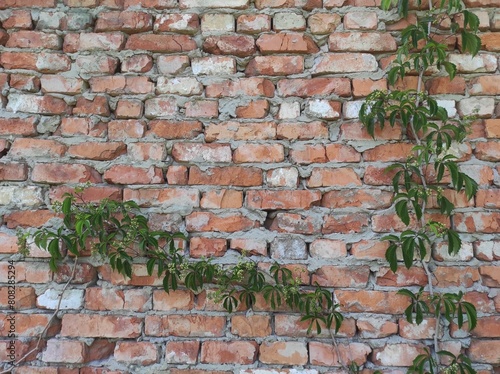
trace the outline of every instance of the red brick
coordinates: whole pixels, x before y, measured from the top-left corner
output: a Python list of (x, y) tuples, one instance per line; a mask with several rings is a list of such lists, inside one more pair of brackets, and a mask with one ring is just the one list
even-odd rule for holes
[(61, 49), (62, 44), (59, 36), (55, 34), (46, 33), (35, 31), (28, 31), (22, 30), (20, 31), (16, 31), (11, 33), (9, 38), (6, 44), (6, 47), (11, 48), (38, 48), (51, 49), (56, 50)]
[(43, 353), (42, 361), (47, 362), (62, 362), (72, 364), (80, 364), (86, 362), (87, 351), (87, 347), (84, 343), (79, 341), (65, 340), (60, 340), (52, 339), (48, 340), (46, 349)]
[(273, 97), (275, 90), (274, 84), (270, 80), (262, 78), (241, 78), (237, 80), (223, 80), (222, 82), (209, 84), (206, 88), (206, 96), (215, 98), (226, 97), (235, 97), (244, 95), (247, 96), (260, 96)]
[(499, 52), (500, 50), (500, 37), (499, 39), (500, 33), (498, 32), (487, 32), (489, 33), (484, 33), (480, 36), (482, 49), (488, 51), (495, 52)]
[(250, 219), (238, 213), (228, 214), (216, 214), (208, 212), (194, 212), (186, 217), (186, 230), (189, 232), (202, 232), (206, 231), (209, 232), (213, 231), (218, 232), (228, 232), (247, 231), (253, 228), (260, 227), (259, 222)]
[(153, 135), (156, 137), (168, 139), (191, 139), (195, 137), (202, 132), (202, 123), (198, 121), (180, 121), (158, 120), (154, 120), (149, 122), (149, 130), (147, 131), (147, 135)]
[(268, 190), (264, 191), (250, 190), (247, 193), (247, 197), (246, 204), (249, 209), (261, 209), (265, 210), (288, 209), (308, 209), (314, 205), (318, 204), (321, 198), (321, 194), (319, 191), (301, 190), (294, 190), (272, 191)]
[(144, 32), (152, 30), (153, 24), (151, 15), (144, 12), (124, 11), (126, 12), (102, 12), (98, 14), (94, 31), (98, 32), (121, 31), (127, 33), (135, 33)]
[(82, 96), (77, 99), (76, 105), (73, 110), (73, 115), (95, 115), (108, 116), (110, 115), (110, 111), (107, 98), (104, 96), (100, 96), (96, 95), (93, 99), (87, 99)]
[(14, 254), (18, 252), (18, 249), (17, 240), (16, 236), (7, 234), (5, 233), (0, 233), (0, 253)]
[[(36, 297), (35, 289), (31, 287), (22, 287), (16, 286), (15, 293), (15, 301), (14, 308), (17, 310), (27, 309), (31, 309), (36, 307)], [(9, 297), (9, 291), (13, 290), (7, 286), (2, 286), (0, 289), (0, 306), (2, 309), (6, 309), (10, 308), (9, 300), (11, 300)]]
[(425, 352), (422, 346), (413, 344), (397, 343), (399, 344), (387, 344), (381, 348), (375, 348), (373, 351), (372, 357), (374, 357), (373, 361), (376, 365), (391, 366), (408, 366), (412, 365), (414, 358), (419, 355), (425, 353)]
[[(25, 314), (16, 313), (12, 314), (0, 314), (0, 321), (3, 321), (0, 325), (0, 337), (8, 337), (11, 324), (7, 318), (10, 316), (14, 316), (16, 337), (38, 337), (46, 327), (50, 319), (51, 315), (49, 314), (41, 314), (35, 313)], [(51, 337), (57, 334), (61, 327), (60, 321), (56, 318), (52, 322), (45, 336)]]
[(65, 5), (69, 6), (70, 7), (88, 7), (93, 8), (97, 6), (98, 4), (98, 0), (64, 0)]
[[(368, 133), (362, 124), (358, 122), (352, 123), (345, 123), (341, 125), (341, 138), (347, 140), (369, 140), (373, 139)], [(375, 139), (397, 140), (401, 138), (401, 129), (396, 126), (394, 128), (387, 126), (381, 131), (377, 126), (375, 133)]]
[(83, 80), (76, 78), (66, 78), (56, 75), (43, 75), (40, 80), (43, 93), (53, 93), (70, 94), (78, 94), (82, 92), (83, 88)]
[(409, 300), (406, 296), (398, 295), (394, 292), (366, 290), (336, 290), (335, 295), (338, 301), (341, 306), (341, 310), (348, 312), (373, 313), (392, 314), (401, 314), (408, 305)]
[(119, 290), (110, 288), (90, 287), (85, 290), (85, 308), (92, 310), (102, 311), (127, 310), (143, 312), (151, 309), (150, 293), (148, 291), (140, 289), (131, 289)]
[(0, 163), (0, 180), (5, 181), (25, 181), (28, 177), (28, 165), (24, 163), (17, 163), (11, 162), (9, 163)]
[(414, 145), (405, 143), (395, 143), (393, 144), (385, 144), (377, 146), (371, 149), (367, 150), (363, 152), (363, 159), (366, 161), (402, 161), (406, 160), (409, 155), (411, 155), (411, 151)]
[(376, 275), (376, 283), (381, 286), (390, 287), (424, 286), (426, 285), (428, 281), (427, 276), (423, 268), (418, 267), (414, 267), (407, 269), (402, 266), (398, 268), (396, 273), (392, 272), (389, 268), (380, 268)]
[(36, 182), (52, 184), (73, 183), (83, 183), (88, 181), (92, 183), (101, 183), (101, 176), (96, 170), (86, 165), (78, 164), (68, 164), (48, 163), (46, 164), (37, 164), (33, 167), (31, 175), (32, 181)]
[[(98, 202), (104, 199), (107, 199), (119, 201), (122, 200), (121, 195), (121, 189), (114, 187), (88, 187), (83, 191), (81, 195), (83, 200), (89, 203)], [(74, 193), (74, 189), (70, 187), (64, 186), (52, 187), (49, 193), (49, 197), (51, 201), (57, 200), (62, 202), (64, 193)], [(78, 203), (82, 203), (82, 200), (77, 198), (76, 201)]]
[(340, 186), (359, 186), (362, 184), (360, 179), (353, 169), (344, 167), (342, 168), (313, 168), (311, 175), (307, 180), (307, 186), (311, 188), (317, 187)]
[(264, 99), (260, 100), (251, 100), (248, 104), (236, 107), (235, 113), (237, 118), (263, 118), (268, 115), (270, 106), (268, 100)]
[(160, 10), (164, 9), (168, 9), (177, 7), (177, 1), (173, 0), (125, 0), (123, 7), (126, 8), (137, 6), (139, 6), (145, 9), (150, 8), (158, 9)]
[(142, 319), (135, 317), (117, 316), (109, 315), (106, 316), (94, 314), (65, 314), (62, 318), (62, 324), (61, 335), (69, 337), (94, 337), (117, 338), (137, 338), (141, 333)]
[(125, 36), (121, 33), (83, 33), (79, 34), (67, 34), (64, 39), (63, 51), (67, 53), (73, 53), (83, 51), (119, 51), (123, 49), (125, 44)]
[(318, 47), (311, 37), (308, 36), (301, 33), (297, 33), (287, 32), (289, 33), (262, 34), (257, 40), (257, 46), (262, 54), (283, 53), (297, 53), (312, 54), (319, 51)]
[(338, 349), (340, 353), (340, 357), (338, 357), (337, 351), (331, 344), (318, 342), (310, 342), (309, 344), (310, 360), (312, 365), (327, 366), (341, 366), (342, 363), (347, 364), (354, 361), (358, 365), (363, 365), (366, 361), (368, 356), (372, 350), (368, 344), (359, 343), (339, 344)]
[(330, 74), (341, 73), (364, 72), (375, 72), (378, 68), (378, 63), (373, 55), (362, 53), (336, 53), (332, 54), (326, 53), (319, 57), (313, 68), (313, 74)]
[(170, 117), (175, 116), (178, 112), (177, 102), (175, 98), (167, 97), (157, 97), (146, 100), (145, 105), (145, 117), (149, 118), (164, 117)]
[(321, 220), (316, 217), (311, 216), (303, 214), (304, 215), (289, 213), (278, 213), (273, 219), (268, 218), (268, 223), (269, 230), (281, 232), (293, 233), (302, 234), (313, 234), (319, 231), (321, 227)]
[(31, 12), (27, 10), (13, 10), (9, 16), (2, 22), (2, 27), (5, 29), (9, 29), (13, 28), (20, 29), (32, 29), (32, 23)]
[(108, 136), (110, 140), (124, 140), (132, 138), (136, 139), (144, 137), (145, 128), (146, 126), (145, 122), (136, 120), (115, 120), (108, 123)]
[(312, 257), (323, 258), (341, 258), (347, 256), (347, 250), (345, 242), (339, 240), (325, 239), (315, 239), (310, 245), (309, 252)]
[(486, 119), (484, 121), (486, 136), (488, 138), (500, 138), (500, 119)]
[(20, 7), (33, 7), (50, 8), (55, 7), (56, 3), (56, 0), (33, 0), (35, 1), (27, 0), (6, 0), (0, 4), (0, 9), (6, 9)]
[(252, 315), (248, 316), (240, 315), (236, 315), (231, 318), (231, 333), (238, 336), (243, 337), (266, 337), (271, 335), (270, 317), (265, 315)]
[[(301, 315), (279, 314), (275, 314), (275, 333), (280, 336), (299, 337), (308, 337), (313, 336), (326, 337), (330, 337), (330, 333), (323, 323), (321, 323), (322, 328), (322, 332), (318, 335), (315, 329), (308, 333), (307, 331), (309, 327), (309, 321), (301, 321)], [(350, 318), (345, 318), (337, 334), (341, 337), (353, 337), (356, 332), (356, 327), (355, 320)]]
[(161, 169), (153, 166), (146, 168), (127, 165), (114, 165), (105, 171), (103, 177), (108, 183), (123, 184), (156, 184), (163, 183), (164, 181), (163, 173)]
[(2, 52), (0, 55), (0, 64), (6, 69), (21, 69), (36, 70), (37, 54), (33, 53), (21, 52)]
[[(25, 262), (21, 263), (16, 263), (16, 282), (24, 282), (40, 284), (50, 282), (52, 279), (52, 273), (47, 263), (33, 262)], [(8, 281), (8, 261), (0, 262), (0, 281), (0, 282), (7, 283)]]
[(324, 122), (314, 121), (315, 122), (305, 123), (301, 122), (295, 123), (279, 123), (277, 126), (277, 139), (301, 140), (322, 139), (328, 139), (328, 128)]
[(236, 27), (238, 33), (256, 34), (267, 31), (270, 31), (271, 27), (271, 16), (264, 14), (242, 14), (237, 18), (237, 22)]
[(481, 363), (498, 364), (499, 360), (498, 353), (500, 350), (500, 342), (497, 340), (472, 340), (470, 346), (467, 351), (468, 357), (475, 362)]
[(119, 142), (104, 143), (100, 142), (86, 142), (79, 144), (75, 145), (71, 145), (68, 149), (68, 155), (75, 158), (96, 160), (103, 161), (115, 159), (121, 155), (126, 153), (127, 149), (126, 144)]
[[(381, 90), (383, 91), (388, 89), (388, 84), (386, 79), (373, 80), (369, 78), (356, 78), (352, 80), (353, 92), (354, 97), (356, 98), (368, 96), (371, 93), (376, 90)], [(383, 130), (388, 130), (387, 128)]]
[(191, 51), (197, 48), (196, 43), (191, 37), (184, 35), (167, 35), (145, 34), (134, 34), (129, 37), (125, 46), (125, 49), (132, 50), (146, 50), (156, 52), (170, 53)]
[(63, 99), (52, 96), (39, 96), (24, 94), (11, 94), (9, 97), (9, 101), (7, 107), (7, 111), (32, 113), (39, 114), (67, 114), (71, 113), (71, 109)]
[(301, 74), (304, 70), (304, 61), (302, 56), (257, 56), (252, 59), (247, 66), (245, 72), (247, 76), (263, 75), (278, 76), (285, 76), (295, 74)]
[(219, 113), (219, 106), (218, 101), (208, 100), (197, 100), (191, 101), (186, 103), (185, 109), (185, 113), (186, 117), (203, 118), (214, 118), (218, 117)]
[(450, 94), (458, 94), (462, 95), (465, 94), (466, 83), (464, 77), (456, 77), (452, 80), (449, 79), (449, 77), (434, 77), (426, 82), (425, 86), (428, 91), (429, 95)]
[(398, 324), (386, 319), (381, 319), (378, 317), (362, 317), (357, 319), (356, 326), (362, 338), (382, 338), (387, 337), (391, 335), (397, 334), (398, 330)]
[(493, 141), (487, 142), (480, 142), (476, 143), (476, 145), (474, 153), (477, 158), (484, 161), (489, 161), (496, 162), (500, 160), (500, 144)]
[(335, 190), (326, 192), (323, 196), (321, 205), (330, 209), (341, 208), (356, 207), (366, 209), (385, 209), (390, 207), (392, 203), (392, 198), (393, 194), (391, 192), (371, 189), (361, 189), (357, 190), (353, 189), (343, 189), (341, 190)]
[(239, 57), (247, 57), (252, 55), (256, 52), (254, 38), (250, 36), (240, 35), (225, 35), (221, 36), (210, 36), (205, 39), (202, 47), (205, 52), (216, 55), (233, 55)]
[(204, 257), (222, 257), (227, 250), (227, 242), (225, 239), (209, 238), (195, 237), (190, 238), (190, 253), (191, 257), (197, 258)]
[(280, 95), (284, 97), (297, 96), (307, 98), (313, 96), (328, 96), (333, 94), (340, 96), (350, 96), (351, 92), (350, 80), (346, 78), (314, 78), (310, 79), (283, 79), (278, 82), (278, 88)]
[(4, 220), (8, 228), (27, 227), (41, 227), (51, 219), (57, 216), (55, 213), (49, 210), (24, 210), (22, 211), (14, 211), (4, 216)]
[(203, 171), (198, 166), (191, 166), (189, 174), (189, 179), (188, 183), (191, 185), (209, 185), (232, 186), (240, 186), (245, 187), (262, 185), (263, 180), (262, 171), (259, 169), (251, 167), (246, 167), (232, 166), (216, 168), (209, 168)]
[[(166, 362), (170, 363), (179, 364), (195, 364), (197, 361), (198, 355), (200, 348), (200, 341), (169, 341), (166, 345), (166, 352), (165, 356)], [(191, 368), (189, 372), (192, 372)]]
[(300, 143), (296, 143), (290, 150), (290, 157), (292, 161), (299, 164), (322, 163), (327, 161), (325, 149), (322, 144), (315, 144), (313, 145)]
[(259, 357), (259, 361), (266, 364), (302, 365), (305, 365), (308, 361), (308, 353), (306, 343), (302, 342), (286, 341), (278, 341), (276, 342), (263, 342), (260, 347)]
[(311, 14), (308, 18), (308, 24), (311, 34), (329, 34), (335, 31), (338, 26), (340, 25), (341, 21), (341, 15), (333, 13), (317, 13)]
[(43, 350), (45, 346), (45, 342), (40, 342), (37, 350), (36, 340), (31, 340), (26, 342), (16, 339), (13, 343), (12, 347), (10, 340), (6, 340), (0, 341), (0, 361), (6, 363), (11, 362), (13, 358), (10, 354), (10, 350), (14, 348), (14, 358), (16, 362), (23, 361), (21, 362), (25, 363), (36, 360), (36, 357), (40, 350)]
[(39, 78), (35, 76), (16, 74), (12, 74), (9, 81), (10, 87), (15, 88), (22, 91), (33, 92), (38, 92), (41, 86)]
[[(118, 64), (118, 59), (113, 57), (105, 56), (97, 56), (94, 55), (90, 56), (78, 56), (76, 59), (76, 64), (79, 69), (81, 73), (90, 74), (113, 74), (117, 70)], [(124, 61), (125, 65), (126, 67), (126, 61)], [(123, 70), (123, 64), (122, 67)]]
[(284, 159), (284, 147), (280, 144), (264, 145), (266, 144), (244, 144), (239, 146), (238, 146), (234, 152), (233, 161), (236, 163), (258, 162), (271, 163), (282, 162)]
[(183, 185), (188, 184), (188, 169), (186, 166), (180, 165), (174, 165), (167, 168), (166, 179), (168, 184), (175, 185)]
[(469, 213), (458, 213), (455, 217), (456, 228), (458, 232), (471, 232), (492, 233), (496, 233), (500, 232), (500, 213), (494, 212), (471, 212)]
[(157, 32), (172, 32), (184, 34), (196, 34), (200, 27), (200, 23), (199, 18), (197, 14), (188, 13), (186, 14), (165, 14), (160, 16), (156, 18), (154, 25), (154, 30)]
[(193, 208), (199, 206), (199, 194), (198, 190), (194, 189), (170, 188), (157, 188), (153, 189), (124, 189), (124, 200), (133, 200), (138, 204), (145, 207), (150, 206), (177, 206)]
[(321, 8), (321, 1), (315, 0), (309, 0), (305, 1), (301, 0), (256, 0), (255, 5), (257, 9), (272, 8), (293, 8), (297, 7), (306, 10), (311, 10), (315, 8)]
[(127, 364), (143, 365), (147, 366), (155, 363), (159, 360), (158, 348), (155, 344), (148, 342), (130, 342), (122, 341), (117, 343), (114, 353), (115, 360), (119, 362), (123, 362)]
[(378, 15), (374, 12), (355, 11), (353, 12), (348, 12), (344, 17), (343, 21), (345, 29), (360, 30), (376, 30), (378, 25)]
[(14, 158), (48, 157), (62, 157), (65, 153), (68, 147), (57, 141), (45, 139), (38, 139), (18, 138), (14, 140), (8, 155)]
[(320, 268), (313, 274), (311, 280), (312, 284), (318, 283), (320, 286), (327, 287), (356, 288), (364, 288), (367, 286), (370, 270), (368, 266), (352, 266), (348, 267), (332, 266), (327, 265)]
[(121, 71), (126, 72), (145, 73), (151, 70), (153, 66), (153, 59), (150, 55), (137, 54), (125, 59), (124, 59), (121, 65)]
[(224, 122), (217, 124), (209, 124), (205, 131), (205, 140), (209, 142), (225, 140), (225, 141), (232, 140), (265, 140), (274, 139), (276, 136), (276, 124), (273, 122), (266, 122), (254, 123), (250, 122), (242, 123), (235, 122), (229, 121), (231, 122)]
[(201, 363), (218, 364), (241, 364), (245, 365), (252, 364), (256, 360), (259, 347), (256, 342), (246, 341), (233, 341), (229, 342), (219, 341), (206, 341), (202, 343), (201, 352)]
[(208, 316), (196, 314), (180, 315), (171, 314), (162, 316), (154, 315), (148, 315), (145, 319), (145, 334), (149, 336), (165, 336), (188, 337), (219, 337), (224, 335), (226, 324), (226, 316)]
[(115, 75), (116, 76), (92, 77), (89, 81), (91, 91), (97, 93), (106, 93), (112, 96), (130, 94), (145, 94), (152, 93), (154, 89), (154, 84), (146, 77), (119, 76)]
[(85, 263), (78, 263), (75, 269), (74, 277), (71, 277), (73, 270), (73, 266), (69, 264), (61, 264), (59, 267), (58, 272), (54, 274), (54, 281), (58, 283), (67, 283), (72, 278), (71, 283), (74, 284), (82, 284), (96, 281), (97, 276), (97, 272), (95, 268), (91, 264)]
[(139, 118), (142, 116), (144, 107), (142, 101), (132, 99), (128, 100), (126, 99), (118, 100), (115, 112), (116, 119)]

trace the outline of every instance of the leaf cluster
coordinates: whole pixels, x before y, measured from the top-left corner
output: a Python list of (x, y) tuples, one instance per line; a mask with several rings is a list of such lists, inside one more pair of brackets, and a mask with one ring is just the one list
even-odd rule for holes
[[(53, 271), (57, 271), (58, 264), (63, 258), (63, 248), (76, 257), (80, 256), (89, 249), (110, 265), (112, 269), (129, 278), (133, 276), (133, 265), (136, 258), (145, 258), (148, 275), (162, 278), (163, 287), (166, 292), (175, 291), (181, 286), (195, 293), (199, 293), (206, 288), (217, 288), (213, 297), (227, 312), (232, 313), (240, 307), (251, 308), (256, 304), (258, 295), (262, 295), (272, 309), (277, 309), (283, 305), (302, 314), (302, 320), (309, 323), (308, 334), (314, 329), (319, 334), (323, 328), (339, 330), (344, 317), (337, 311), (338, 305), (334, 301), (332, 292), (318, 285), (308, 288), (300, 287), (300, 281), (294, 278), (291, 270), (277, 263), (272, 263), (268, 271), (263, 271), (258, 263), (247, 257), (241, 256), (237, 264), (229, 265), (216, 264), (212, 259), (191, 260), (177, 245), (177, 240), (184, 240), (185, 236), (181, 232), (171, 233), (151, 230), (147, 216), (142, 215), (136, 203), (132, 201), (120, 202), (109, 200), (103, 200), (98, 204), (76, 204), (83, 197), (79, 195), (66, 194), (62, 203), (56, 204), (55, 209), (63, 215), (63, 224), (55, 229), (44, 227), (33, 234), (35, 244), (51, 253), (50, 266)], [(25, 244), (27, 239), (24, 233), (20, 238)]]

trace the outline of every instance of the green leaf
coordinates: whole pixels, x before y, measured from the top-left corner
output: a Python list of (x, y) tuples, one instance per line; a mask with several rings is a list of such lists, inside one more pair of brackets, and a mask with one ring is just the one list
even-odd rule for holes
[(481, 39), (476, 35), (465, 30), (461, 30), (462, 45), (462, 49), (464, 52), (468, 52), (473, 56), (474, 56), (479, 52), (481, 45)]
[(397, 270), (397, 262), (398, 264), (397, 257), (397, 252), (398, 246), (394, 243), (390, 245), (386, 251), (385, 255), (386, 259), (389, 263), (391, 270), (395, 273)]
[(408, 210), (408, 201), (406, 200), (401, 200), (396, 203), (395, 208), (396, 212), (398, 216), (405, 225), (408, 226), (410, 222), (410, 218)]
[(456, 74), (457, 70), (456, 65), (450, 62), (446, 61), (445, 60), (442, 64), (444, 67), (450, 78), (450, 80), (453, 80)]
[(457, 232), (451, 229), (447, 229), (448, 249), (448, 253), (451, 255), (456, 255), (460, 249), (461, 247), (461, 240)]

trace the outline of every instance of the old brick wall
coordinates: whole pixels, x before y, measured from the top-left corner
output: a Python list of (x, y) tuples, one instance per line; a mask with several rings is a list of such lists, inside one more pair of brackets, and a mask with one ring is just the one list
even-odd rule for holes
[[(137, 201), (150, 216), (154, 226), (164, 230), (180, 229), (188, 233), (191, 257), (230, 255), (231, 250), (246, 250), (267, 259), (290, 263), (307, 285), (313, 282), (333, 288), (346, 318), (338, 339), (343, 357), (394, 373), (410, 363), (434, 330), (410, 325), (400, 317), (407, 301), (396, 293), (399, 287), (426, 284), (420, 268), (392, 275), (384, 259), (385, 245), (378, 240), (386, 231), (402, 229), (391, 208), (390, 180), (383, 170), (391, 162), (405, 157), (409, 147), (399, 131), (388, 128), (371, 140), (356, 118), (361, 101), (373, 89), (387, 89), (385, 70), (397, 49), (398, 33), (407, 23), (379, 10), (375, 0), (0, 0), (0, 212), (2, 219), (0, 237), (0, 361), (7, 361), (7, 260), (15, 259), (17, 288), (16, 353), (19, 358), (32, 348), (56, 305), (58, 293), (71, 270), (66, 264), (58, 275), (50, 273), (45, 253), (34, 247), (30, 258), (18, 259), (15, 230), (58, 222), (49, 205), (80, 182), (92, 183), (85, 196), (94, 201), (107, 197)], [(157, 279), (146, 276), (145, 266), (137, 263), (132, 280), (124, 280), (89, 258), (81, 259), (76, 278), (65, 294), (61, 311), (38, 355), (34, 352), (15, 373), (243, 373), (288, 373), (287, 367), (303, 368), (302, 373), (339, 372), (329, 335), (308, 337), (299, 316), (285, 311), (273, 313), (260, 301), (253, 313), (239, 312), (228, 316), (203, 293), (197, 296), (182, 290), (166, 295)], [(440, 290), (465, 290), (480, 312), (479, 328), (472, 334), (446, 329), (444, 347), (457, 353), (461, 346), (484, 373), (500, 365), (500, 189), (500, 118), (500, 72), (500, 16), (498, 0), (464, 0), (480, 18), (482, 52), (472, 59), (453, 50), (449, 59), (458, 66), (459, 75), (454, 81), (427, 76), (425, 86), (453, 116), (470, 115), (477, 107), (479, 116), (462, 151), (462, 168), (478, 181), (481, 189), (473, 201), (457, 198), (456, 226), (466, 243), (460, 255), (450, 259), (443, 248), (434, 248), (435, 284)], [(414, 87), (416, 78), (410, 76), (399, 86)], [(456, 39), (449, 39), (450, 49), (455, 49)], [(448, 343), (450, 334), (460, 339)]]

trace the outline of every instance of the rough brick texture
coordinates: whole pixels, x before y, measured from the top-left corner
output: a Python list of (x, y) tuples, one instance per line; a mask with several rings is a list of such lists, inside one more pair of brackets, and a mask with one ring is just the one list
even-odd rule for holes
[[(61, 309), (36, 353), (30, 354), (14, 373), (187, 373), (202, 374), (341, 373), (339, 359), (391, 373), (401, 372), (432, 338), (432, 328), (411, 326), (400, 317), (409, 302), (396, 292), (400, 286), (417, 288), (428, 281), (421, 267), (393, 275), (383, 257), (388, 244), (378, 241), (387, 232), (403, 229), (392, 211), (391, 176), (383, 170), (393, 160), (404, 160), (411, 145), (398, 128), (377, 131), (374, 141), (356, 118), (362, 100), (375, 89), (387, 90), (386, 69), (395, 52), (405, 23), (378, 9), (379, 0), (0, 0), (0, 303), (0, 362), (7, 362), (8, 259), (16, 260), (17, 301), (16, 306), (17, 359), (31, 350), (57, 303), (57, 293), (71, 272), (67, 263), (56, 276), (50, 272), (46, 253), (37, 248), (23, 261), (17, 261), (15, 229), (57, 224), (60, 217), (47, 206), (81, 183), (91, 184), (82, 197), (91, 203), (105, 198), (136, 201), (158, 228), (181, 227), (188, 236), (186, 251), (193, 259), (210, 256), (219, 261), (234, 261), (234, 251), (247, 251), (265, 267), (271, 260), (289, 264), (304, 285), (320, 284), (334, 291), (342, 312), (349, 313), (339, 333), (339, 350), (334, 350), (328, 334), (309, 334), (299, 315), (289, 311), (274, 312), (260, 299), (253, 314), (239, 311), (229, 317), (203, 292), (197, 296), (183, 289), (165, 294), (158, 279), (147, 275), (144, 262), (134, 264), (134, 278), (126, 280), (86, 257), (62, 300)], [(476, 197), (469, 202), (462, 196), (452, 196), (459, 209), (454, 219), (457, 230), (464, 234), (464, 251), (452, 258), (438, 245), (434, 250), (435, 286), (443, 290), (465, 289), (481, 313), (479, 328), (470, 335), (451, 324), (442, 334), (459, 338), (453, 349), (467, 353), (481, 373), (500, 373), (500, 22), (499, 0), (464, 0), (480, 18), (482, 51), (473, 58), (452, 50), (449, 60), (457, 65), (458, 76), (452, 81), (439, 75), (424, 77), (424, 89), (446, 104), (453, 117), (478, 113), (467, 140), (467, 154), (461, 167), (482, 185)], [(399, 85), (413, 88), (417, 78), (410, 76)]]

